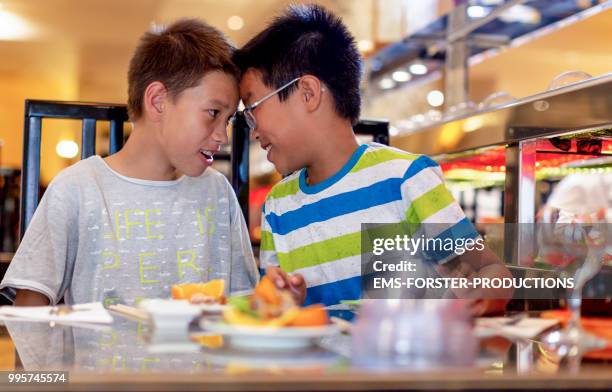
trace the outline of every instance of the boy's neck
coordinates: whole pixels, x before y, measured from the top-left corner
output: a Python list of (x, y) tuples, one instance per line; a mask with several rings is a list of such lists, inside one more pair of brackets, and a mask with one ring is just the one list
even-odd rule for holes
[(178, 179), (182, 174), (177, 171), (167, 159), (161, 148), (157, 142), (157, 130), (155, 126), (144, 121), (138, 121), (133, 124), (133, 128), (129, 138), (121, 150), (105, 159), (109, 166), (120, 174), (128, 177), (156, 181), (169, 181)]
[(306, 167), (307, 173), (307, 183), (310, 185), (315, 185), (331, 177), (340, 171), (359, 147), (359, 143), (355, 137), (351, 124), (343, 120), (340, 124), (332, 125), (320, 130), (319, 134), (324, 136), (325, 139), (319, 142), (311, 163)]

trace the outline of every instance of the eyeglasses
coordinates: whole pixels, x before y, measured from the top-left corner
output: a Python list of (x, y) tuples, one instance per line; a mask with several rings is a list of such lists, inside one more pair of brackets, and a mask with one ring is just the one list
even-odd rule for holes
[(253, 113), (254, 110), (262, 103), (273, 96), (279, 93), (290, 86), (294, 83), (298, 81), (302, 77), (297, 77), (274, 91), (269, 93), (262, 98), (245, 108), (243, 111), (244, 116), (250, 131), (253, 131), (256, 127), (256, 119)]

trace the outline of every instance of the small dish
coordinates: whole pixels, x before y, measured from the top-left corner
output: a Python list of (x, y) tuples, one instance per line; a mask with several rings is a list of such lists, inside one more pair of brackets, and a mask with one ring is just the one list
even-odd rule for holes
[(152, 299), (145, 299), (140, 302), (138, 306), (150, 315), (150, 319), (157, 328), (174, 328), (179, 327), (186, 330), (191, 322), (202, 313), (201, 306), (191, 305), (188, 301), (184, 300)]

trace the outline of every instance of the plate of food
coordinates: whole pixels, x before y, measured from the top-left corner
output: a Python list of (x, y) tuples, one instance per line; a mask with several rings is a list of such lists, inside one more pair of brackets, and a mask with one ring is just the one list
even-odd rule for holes
[(254, 290), (253, 294), (249, 296), (229, 298), (228, 306), (223, 312), (223, 320), (202, 319), (201, 326), (208, 332), (222, 335), (227, 338), (229, 345), (237, 348), (251, 350), (286, 349), (295, 349), (308, 347), (316, 344), (318, 339), (340, 333), (339, 328), (330, 322), (327, 312), (322, 304), (317, 304), (304, 307), (298, 306), (289, 291), (278, 289), (270, 279), (264, 276)]

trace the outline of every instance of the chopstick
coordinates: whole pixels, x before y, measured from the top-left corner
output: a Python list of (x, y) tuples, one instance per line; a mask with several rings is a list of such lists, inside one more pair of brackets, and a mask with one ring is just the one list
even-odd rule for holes
[(338, 317), (333, 316), (329, 319), (333, 324), (337, 325), (342, 333), (345, 333), (350, 334), (353, 327), (351, 323), (345, 320)]
[(149, 316), (147, 312), (143, 310), (133, 307), (122, 304), (114, 304), (108, 306), (108, 309), (123, 316), (134, 319), (138, 321), (149, 321)]
[(519, 313), (510, 317), (506, 320), (501, 323), (502, 326), (511, 326), (519, 324), (523, 319), (528, 318), (528, 314), (526, 313)]

